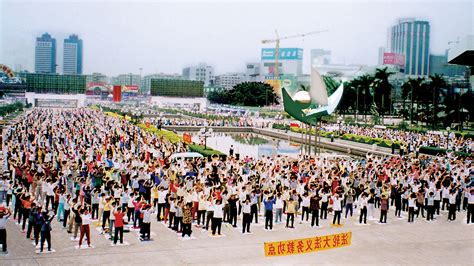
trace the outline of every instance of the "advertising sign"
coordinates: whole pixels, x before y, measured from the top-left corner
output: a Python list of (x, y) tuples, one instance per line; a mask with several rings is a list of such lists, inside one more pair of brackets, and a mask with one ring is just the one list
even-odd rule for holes
[(275, 242), (264, 242), (264, 252), (266, 257), (302, 254), (312, 252), (316, 252), (329, 249), (343, 247), (351, 245), (352, 232), (345, 232), (336, 234), (300, 239)]
[(404, 68), (405, 66), (405, 56), (401, 54), (393, 53), (384, 53), (383, 60), (383, 64), (386, 65), (395, 65), (401, 67), (399, 68)]
[(112, 87), (109, 85), (103, 82), (90, 82), (86, 84), (86, 89), (85, 94), (88, 96), (95, 96), (100, 97), (104, 96), (107, 97), (112, 91)]
[[(279, 60), (302, 60), (303, 58), (303, 49), (299, 48), (280, 48), (279, 51)], [(264, 60), (275, 60), (275, 48), (262, 48), (261, 53), (261, 59)]]

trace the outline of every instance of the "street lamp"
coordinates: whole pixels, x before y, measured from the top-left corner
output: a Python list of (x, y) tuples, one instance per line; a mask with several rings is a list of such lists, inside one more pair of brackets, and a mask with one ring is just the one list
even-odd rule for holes
[(204, 151), (207, 147), (207, 138), (211, 136), (213, 132), (213, 129), (211, 128), (204, 127), (200, 129), (200, 134), (201, 138), (204, 138)]
[(449, 138), (450, 132), (449, 131), (451, 130), (450, 127), (448, 127), (446, 128), (447, 132), (447, 137), (446, 146), (446, 150), (448, 150), (449, 146)]

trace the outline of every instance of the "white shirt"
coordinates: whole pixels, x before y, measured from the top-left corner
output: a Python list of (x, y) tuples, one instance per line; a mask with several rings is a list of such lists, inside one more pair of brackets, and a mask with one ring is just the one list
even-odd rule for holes
[(223, 205), (222, 203), (220, 204), (214, 204), (213, 208), (214, 212), (214, 216), (212, 217), (217, 218), (223, 218)]

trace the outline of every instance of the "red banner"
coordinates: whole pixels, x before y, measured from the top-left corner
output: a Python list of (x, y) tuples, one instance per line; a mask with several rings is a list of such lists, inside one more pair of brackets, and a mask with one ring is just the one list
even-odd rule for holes
[(113, 101), (116, 102), (120, 102), (122, 97), (121, 93), (122, 93), (121, 89), (122, 89), (120, 85), (114, 85), (113, 88)]
[(184, 142), (189, 144), (192, 143), (192, 139), (190, 134), (186, 133), (184, 133), (183, 136), (183, 140)]

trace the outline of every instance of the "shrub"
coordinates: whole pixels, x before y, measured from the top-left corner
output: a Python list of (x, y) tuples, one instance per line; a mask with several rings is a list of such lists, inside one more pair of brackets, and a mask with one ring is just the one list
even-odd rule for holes
[(221, 157), (225, 157), (226, 155), (223, 153), (217, 150), (215, 150), (209, 147), (206, 147), (206, 150), (204, 146), (193, 144), (189, 144), (188, 146), (189, 150), (193, 152), (197, 152), (201, 154), (206, 157), (212, 156), (213, 155), (217, 155)]
[[(435, 156), (439, 154), (446, 154), (446, 149), (436, 147), (422, 146), (421, 148), (420, 146), (419, 152), (422, 153), (430, 155), (435, 155)], [(455, 152), (456, 157), (457, 156), (464, 157), (469, 157), (473, 155), (471, 153), (459, 152)]]

